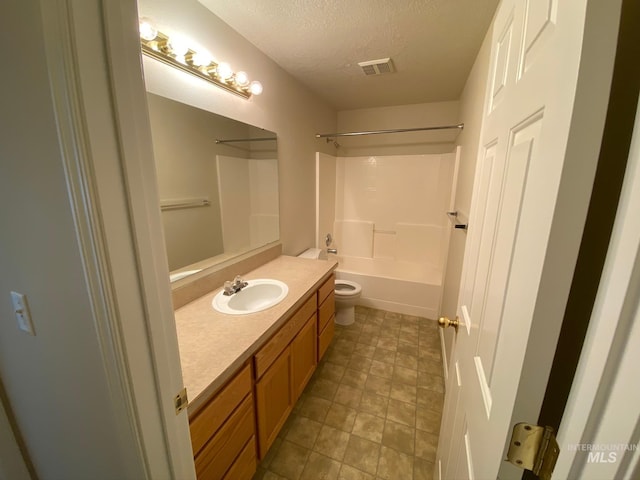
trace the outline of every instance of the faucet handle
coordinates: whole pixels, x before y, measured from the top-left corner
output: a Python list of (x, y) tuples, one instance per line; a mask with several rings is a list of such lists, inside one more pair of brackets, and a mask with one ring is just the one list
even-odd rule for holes
[(224, 284), (224, 295), (226, 295), (228, 296), (233, 294), (234, 292), (234, 287), (233, 282), (229, 281), (225, 281)]
[(233, 286), (235, 290), (236, 291), (237, 291), (247, 286), (248, 286), (248, 282), (244, 281), (244, 279), (239, 275), (237, 275), (234, 279)]
[(328, 248), (331, 244), (333, 240), (331, 233), (327, 233), (325, 239), (325, 243)]

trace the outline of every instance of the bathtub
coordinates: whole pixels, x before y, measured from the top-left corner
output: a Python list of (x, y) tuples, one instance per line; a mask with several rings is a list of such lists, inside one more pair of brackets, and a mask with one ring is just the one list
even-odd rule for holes
[(418, 316), (434, 319), (438, 316), (442, 290), (442, 270), (428, 263), (416, 263), (384, 258), (372, 258), (341, 256), (337, 256), (338, 264), (336, 271), (336, 278), (354, 281), (362, 285), (362, 295), (358, 303), (364, 306), (405, 314)]

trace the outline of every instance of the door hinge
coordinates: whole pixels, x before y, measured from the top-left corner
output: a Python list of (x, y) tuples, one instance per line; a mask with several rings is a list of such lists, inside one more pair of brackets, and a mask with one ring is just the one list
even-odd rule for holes
[(507, 455), (507, 461), (518, 467), (525, 469), (530, 470), (542, 480), (550, 480), (560, 451), (559, 447), (554, 434), (553, 428), (547, 426), (543, 427), (526, 423), (518, 423), (514, 427)]
[(187, 398), (187, 394), (186, 387), (183, 387), (178, 394), (174, 397), (174, 401), (175, 411), (176, 415), (180, 413), (183, 409), (187, 407), (188, 402)]

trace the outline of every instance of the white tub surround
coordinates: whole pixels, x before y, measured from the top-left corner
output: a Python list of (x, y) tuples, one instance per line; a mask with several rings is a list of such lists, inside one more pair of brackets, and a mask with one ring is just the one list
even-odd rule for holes
[[(337, 249), (339, 262), (336, 278), (354, 281), (361, 285), (363, 293), (359, 304), (401, 313), (436, 318), (439, 314), (442, 289), (442, 279), (451, 228), (446, 212), (450, 209), (450, 200), (455, 163), (455, 153), (435, 154), (352, 157), (339, 157), (335, 159), (335, 213), (333, 227), (334, 243), (332, 247)], [(318, 181), (318, 186), (331, 185), (332, 179), (324, 178), (334, 169), (318, 169), (318, 174), (325, 176)], [(322, 227), (327, 228), (327, 214), (320, 203), (317, 210), (322, 219)], [(327, 160), (326, 155), (318, 161)], [(330, 209), (332, 202), (326, 202)]]
[(374, 223), (370, 221), (354, 220), (336, 220), (334, 223), (334, 233), (335, 237), (339, 242), (341, 247), (340, 254), (348, 256), (373, 257), (374, 239)]

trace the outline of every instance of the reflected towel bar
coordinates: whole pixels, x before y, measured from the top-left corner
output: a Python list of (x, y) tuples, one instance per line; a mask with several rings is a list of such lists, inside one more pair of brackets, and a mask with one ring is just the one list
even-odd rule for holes
[(261, 138), (257, 138), (231, 139), (224, 140), (216, 139), (215, 142), (217, 144), (236, 143), (239, 142), (245, 142), (268, 141), (273, 141), (277, 140), (277, 137), (265, 137)]
[(201, 207), (209, 206), (211, 203), (208, 199), (204, 198), (199, 199), (172, 200), (161, 201), (160, 204), (161, 211), (181, 209)]

